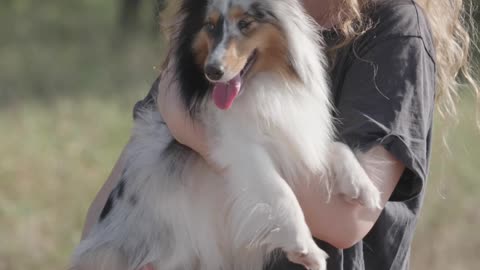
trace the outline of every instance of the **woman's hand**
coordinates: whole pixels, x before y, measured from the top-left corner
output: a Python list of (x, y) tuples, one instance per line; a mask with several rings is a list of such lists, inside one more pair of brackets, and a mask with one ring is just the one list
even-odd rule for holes
[(159, 84), (159, 88), (157, 100), (157, 106), (162, 116), (174, 138), (179, 142), (191, 148), (204, 157), (206, 157), (208, 153), (205, 130), (203, 125), (199, 122), (192, 120), (181, 99), (179, 86), (174, 75), (172, 59), (170, 60), (168, 66), (162, 73)]
[(202, 156), (206, 161), (216, 172), (221, 174), (223, 170), (214, 163), (209, 157), (209, 152), (205, 128), (201, 122), (193, 120), (186, 109), (184, 104), (181, 99), (179, 86), (175, 78), (172, 60), (170, 60), (167, 67), (162, 73), (159, 85), (157, 100), (157, 107), (169, 129), (173, 137), (180, 143), (189, 147)]

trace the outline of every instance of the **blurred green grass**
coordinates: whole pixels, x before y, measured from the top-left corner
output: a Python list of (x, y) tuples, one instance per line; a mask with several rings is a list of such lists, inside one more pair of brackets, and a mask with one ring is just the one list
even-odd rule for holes
[[(0, 5), (0, 93), (0, 215), (0, 270), (40, 269), (65, 269), (71, 251), (79, 239), (86, 211), (96, 192), (107, 177), (129, 135), (131, 124), (131, 110), (135, 101), (144, 96), (158, 73), (163, 51), (161, 35), (153, 35), (151, 29), (153, 18), (146, 1), (139, 30), (122, 40), (116, 24), (118, 1), (110, 0), (49, 1), (4, 0)], [(479, 262), (480, 236), (476, 231), (480, 226), (480, 182), (478, 157), (480, 157), (479, 133), (474, 126), (474, 102), (471, 96), (465, 95), (460, 106), (460, 124), (450, 131), (449, 142), (451, 154), (447, 155), (441, 143), (445, 124), (437, 117), (429, 188), (412, 251), (412, 269), (433, 269), (465, 270), (475, 268)]]
[(135, 101), (145, 96), (159, 72), (157, 68), (162, 61), (163, 43), (161, 35), (152, 33), (151, 26), (155, 25), (151, 12), (144, 10), (139, 30), (122, 39), (117, 24), (118, 1), (110, 0), (99, 1), (95, 0), (67, 1), (56, 0), (42, 1), (14, 0), (0, 3), (0, 95), (0, 182), (0, 269), (64, 269), (73, 247), (79, 240), (81, 229), (88, 205), (105, 179), (128, 138), (132, 120), (132, 108)]
[(422, 210), (418, 227), (414, 240), (412, 255), (412, 269), (420, 270), (425, 269), (442, 269), (458, 270), (477, 269), (480, 262), (480, 235), (477, 230), (480, 226), (480, 211), (478, 207), (480, 203), (480, 143), (480, 130), (475, 126), (476, 116), (476, 98), (470, 93), (463, 93), (459, 108), (458, 125), (442, 121), (438, 115), (435, 124), (431, 166), (426, 199)]

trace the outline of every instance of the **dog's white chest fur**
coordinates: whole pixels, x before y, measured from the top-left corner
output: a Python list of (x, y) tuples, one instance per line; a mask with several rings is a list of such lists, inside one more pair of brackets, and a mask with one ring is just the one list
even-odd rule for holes
[[(275, 165), (282, 173), (288, 182), (306, 173), (325, 172), (326, 166), (326, 153), (331, 142), (332, 126), (329, 103), (325, 98), (328, 94), (326, 89), (319, 87), (315, 89), (306, 89), (306, 85), (299, 83), (290, 83), (281, 77), (269, 74), (259, 74), (246, 86), (241, 95), (229, 111), (219, 110), (210, 104), (208, 117), (214, 118), (205, 121), (214, 125), (208, 128), (212, 152), (211, 156), (213, 160), (222, 166), (231, 166), (230, 159), (247, 164), (248, 160), (241, 161), (234, 157), (248, 145), (262, 148), (272, 158)], [(248, 158), (248, 154), (243, 157)]]

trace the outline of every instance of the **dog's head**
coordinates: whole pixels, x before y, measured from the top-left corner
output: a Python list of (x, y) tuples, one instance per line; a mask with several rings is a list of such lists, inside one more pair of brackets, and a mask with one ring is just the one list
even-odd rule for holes
[(275, 16), (265, 3), (252, 0), (238, 0), (236, 1), (210, 1), (207, 7), (201, 29), (194, 39), (193, 48), (196, 58), (196, 63), (203, 68), (205, 76), (213, 85), (213, 98), (217, 106), (222, 109), (228, 109), (242, 89), (242, 85), (250, 78), (261, 72), (278, 72), (284, 75), (293, 75), (294, 73), (288, 58), (287, 44), (285, 35)]
[(183, 85), (182, 92), (187, 105), (190, 109), (194, 108), (204, 96), (211, 94), (216, 105), (221, 109), (228, 109), (244, 87), (251, 80), (261, 73), (275, 73), (290, 80), (299, 79), (298, 71), (292, 61), (295, 57), (289, 47), (292, 42), (292, 31), (285, 28), (288, 20), (287, 8), (293, 7), (297, 17), (305, 15), (301, 6), (296, 0), (184, 0), (180, 12), (181, 21), (179, 29), (174, 40), (177, 44), (176, 56), (179, 79)]

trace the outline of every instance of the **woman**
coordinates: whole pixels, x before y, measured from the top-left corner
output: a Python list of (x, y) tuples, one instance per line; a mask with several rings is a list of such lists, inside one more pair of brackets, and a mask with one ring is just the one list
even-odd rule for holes
[[(319, 245), (329, 253), (328, 270), (345, 269), (393, 270), (408, 269), (410, 248), (414, 230), (424, 193), (430, 153), (433, 111), (436, 97), (443, 111), (453, 114), (455, 110), (456, 75), (460, 72), (464, 78), (469, 79), (468, 61), (470, 40), (462, 22), (463, 4), (461, 0), (401, 0), (304, 0), (305, 7), (318, 22), (328, 30), (324, 32), (331, 58), (332, 94), (336, 108), (336, 116), (339, 120), (338, 139), (367, 153), (367, 160), (361, 160), (362, 164), (370, 177), (382, 192), (382, 209), (376, 210), (367, 209), (355, 202), (346, 202), (343, 198), (335, 197), (328, 204), (314, 189), (300, 189), (297, 194), (310, 228)], [(193, 122), (183, 110), (169, 73), (165, 72), (145, 100), (139, 102), (136, 106), (149, 106), (155, 110), (156, 95), (160, 95), (158, 107), (172, 133), (178, 141), (192, 148), (203, 156), (208, 157), (208, 150), (201, 125)], [(123, 165), (120, 159), (107, 182), (98, 195), (89, 211), (84, 236), (98, 215), (110, 191), (117, 181)], [(303, 269), (283, 259), (267, 267), (272, 270), (289, 269)]]

